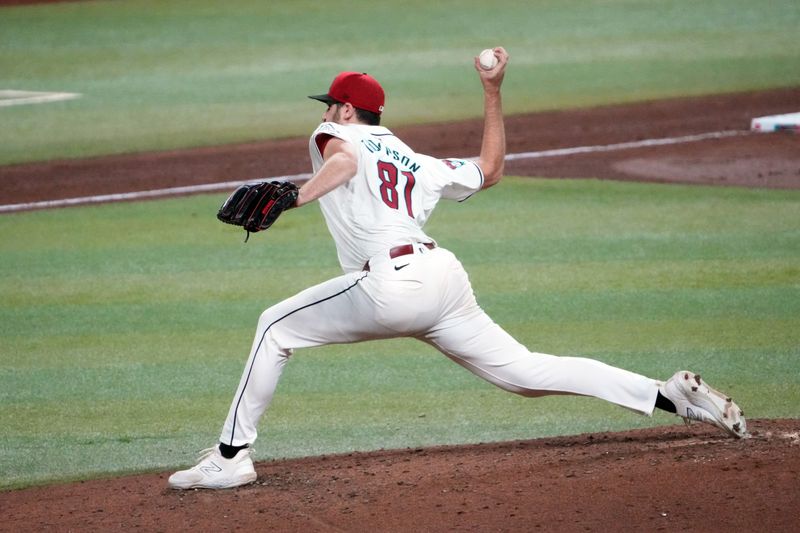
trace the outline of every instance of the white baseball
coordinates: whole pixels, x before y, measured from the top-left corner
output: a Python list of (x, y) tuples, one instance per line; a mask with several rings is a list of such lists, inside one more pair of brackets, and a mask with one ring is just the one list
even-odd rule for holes
[(493, 68), (497, 65), (498, 61), (494, 54), (493, 49), (485, 49), (480, 53), (479, 58), (479, 63), (481, 67), (486, 70), (489, 70)]

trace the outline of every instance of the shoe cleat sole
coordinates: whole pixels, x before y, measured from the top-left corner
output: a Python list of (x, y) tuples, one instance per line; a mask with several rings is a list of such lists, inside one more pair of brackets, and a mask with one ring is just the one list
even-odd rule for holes
[[(750, 436), (743, 428), (743, 421), (744, 412), (733, 402), (732, 398), (717, 391), (703, 381), (701, 375), (688, 372), (684, 372), (683, 377), (684, 381), (690, 382), (689, 387), (693, 393), (703, 392), (699, 389), (705, 388), (705, 392), (722, 413), (724, 429), (734, 436), (740, 438), (746, 438)], [(688, 426), (692, 420), (686, 417), (682, 417)], [(731, 424), (728, 422), (734, 420), (736, 421)]]

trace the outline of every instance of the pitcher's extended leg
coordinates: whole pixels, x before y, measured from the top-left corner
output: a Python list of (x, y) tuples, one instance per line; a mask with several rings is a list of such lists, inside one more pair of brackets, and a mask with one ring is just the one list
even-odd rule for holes
[(438, 329), (428, 334), (425, 340), (431, 343), (450, 358), (479, 376), (505, 390), (530, 397), (554, 394), (569, 394), (596, 397), (647, 415), (652, 413), (658, 391), (658, 383), (650, 378), (594, 360), (580, 357), (564, 357), (531, 352), (495, 323), (477, 305), (466, 317), (443, 322)]

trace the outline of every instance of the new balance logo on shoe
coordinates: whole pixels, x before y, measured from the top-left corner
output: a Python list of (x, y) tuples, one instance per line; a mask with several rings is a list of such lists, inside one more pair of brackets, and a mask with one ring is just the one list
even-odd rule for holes
[(222, 468), (214, 462), (210, 462), (207, 466), (200, 467), (200, 471), (207, 475), (222, 472)]

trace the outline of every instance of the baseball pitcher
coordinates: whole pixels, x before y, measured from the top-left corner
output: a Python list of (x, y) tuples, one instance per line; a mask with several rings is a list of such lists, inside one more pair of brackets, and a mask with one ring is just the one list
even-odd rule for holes
[(206, 452), (195, 467), (171, 475), (169, 485), (175, 489), (233, 487), (253, 482), (257, 478), (248, 447), (257, 439), (257, 424), (269, 404), (283, 370), (294, 350), (329, 344), (409, 336), (432, 345), (452, 361), (502, 389), (528, 397), (556, 394), (570, 394), (599, 398), (649, 416), (657, 407), (688, 419), (710, 423), (738, 438), (747, 435), (743, 412), (728, 398), (708, 386), (698, 375), (683, 370), (663, 382), (585, 358), (563, 357), (531, 352), (500, 327), (478, 306), (466, 272), (456, 256), (423, 231), (425, 224), (439, 200), (467, 201), (471, 196), (498, 183), (504, 174), (505, 136), (500, 90), (510, 56), (498, 46), (489, 68), (475, 57), (475, 67), (484, 91), (484, 125), (481, 151), (477, 160), (439, 159), (415, 152), (379, 122), (386, 98), (379, 82), (365, 73), (343, 72), (335, 77), (327, 93), (311, 97), (327, 105), (320, 124), (309, 139), (314, 176), (299, 189), (288, 183), (274, 183), (235, 191), (217, 214), (222, 221), (243, 226), (249, 232), (264, 230), (284, 211), (318, 201), (335, 244), (343, 275), (305, 290), (267, 309), (260, 317), (248, 359), (217, 444)]

